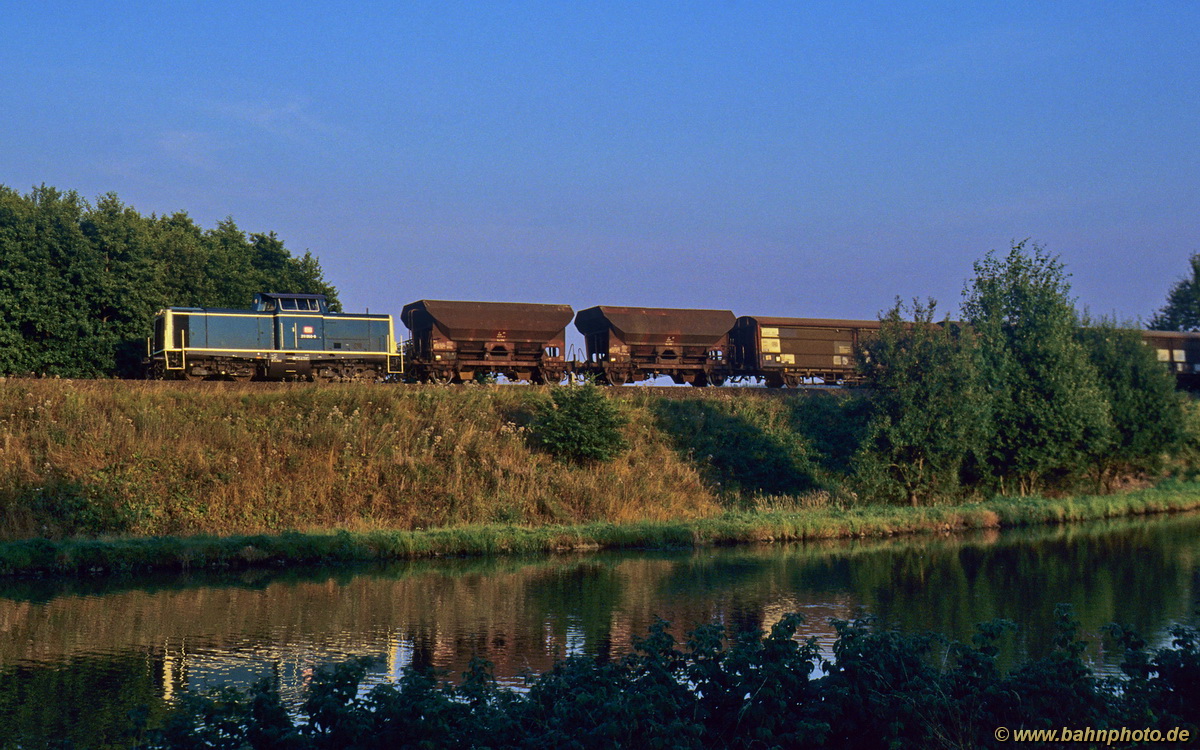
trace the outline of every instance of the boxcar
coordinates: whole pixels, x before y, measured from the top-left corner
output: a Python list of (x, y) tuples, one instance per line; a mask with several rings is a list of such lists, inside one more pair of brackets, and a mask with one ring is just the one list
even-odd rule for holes
[(1142, 335), (1146, 344), (1154, 349), (1158, 360), (1168, 366), (1174, 374), (1179, 387), (1190, 390), (1200, 389), (1200, 334), (1191, 332), (1145, 331)]
[(403, 363), (396, 349), (391, 315), (330, 313), (325, 295), (265, 293), (256, 295), (252, 310), (174, 307), (158, 312), (148, 350), (149, 376), (157, 378), (251, 380), (375, 380), (400, 372)]
[(879, 321), (793, 318), (756, 316), (739, 317), (731, 334), (731, 356), (735, 372), (740, 376), (762, 378), (768, 387), (795, 387), (818, 379), (827, 384), (854, 384), (858, 379), (855, 363), (855, 353), (860, 341), (876, 333), (880, 326)]
[(727, 355), (730, 331), (735, 321), (733, 313), (726, 310), (680, 309), (598, 306), (579, 312), (574, 323), (584, 336), (587, 359), (582, 371), (594, 373), (602, 382), (616, 385), (643, 380), (660, 375), (670, 376), (676, 383), (700, 386), (722, 384), (733, 373)]
[(564, 377), (567, 367), (564, 350), (565, 328), (575, 314), (569, 305), (428, 300), (420, 300), (404, 306), (401, 318), (412, 334), (407, 346), (409, 376), (419, 381), (444, 383), (469, 381), (478, 373), (502, 375), (512, 380), (523, 380), (536, 383), (557, 383)]

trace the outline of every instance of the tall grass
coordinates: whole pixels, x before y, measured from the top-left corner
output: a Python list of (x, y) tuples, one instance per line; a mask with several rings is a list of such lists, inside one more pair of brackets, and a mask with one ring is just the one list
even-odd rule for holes
[[(1196, 506), (1194, 486), (1186, 484), (1148, 496), (1006, 500), (901, 510), (873, 507), (843, 488), (863, 411), (860, 398), (844, 395), (787, 396), (754, 390), (604, 391), (621, 412), (626, 450), (609, 463), (559, 461), (531, 439), (529, 424), (550, 398), (548, 388), (180, 383), (0, 379), (0, 540), (279, 534), (290, 530), (319, 536), (336, 528), (355, 534), (353, 547), (377, 531), (384, 535), (350, 551), (337, 552), (346, 539), (282, 557), (363, 558), (584, 546), (684, 544), (890, 534), (919, 530), (1056, 522)], [(260, 554), (264, 546), (250, 543), (225, 551), (195, 552), (200, 558), (240, 564), (238, 554)], [(157, 553), (141, 548), (132, 557), (161, 555), (186, 565), (191, 553), (161, 543)], [(458, 537), (412, 534), (453, 529)], [(19, 557), (38, 554), (36, 549), (10, 549)], [(521, 536), (535, 526), (545, 533)]]
[(410, 529), (493, 523), (575, 523), (600, 519), (615, 521), (700, 517), (720, 510), (697, 471), (674, 451), (643, 410), (627, 406), (629, 450), (610, 464), (567, 465), (531, 447), (526, 424), (546, 396), (545, 389), (498, 387), (430, 388), (358, 385), (328, 386), (203, 383), (174, 384), (91, 381), (8, 380), (0, 382), (0, 538), (71, 535), (75, 533), (184, 534), (230, 534), (289, 529)]

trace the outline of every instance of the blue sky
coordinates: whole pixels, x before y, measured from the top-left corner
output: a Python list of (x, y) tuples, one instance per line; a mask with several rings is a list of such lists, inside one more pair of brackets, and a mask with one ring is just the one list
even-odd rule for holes
[(872, 318), (899, 297), (934, 296), (942, 311), (955, 313), (974, 260), (1030, 237), (1064, 260), (1080, 307), (1125, 318), (1149, 317), (1200, 245), (1200, 4), (1192, 2), (919, 3), (915, 2), (363, 2), (355, 4), (247, 2), (6, 3), (0, 52), (0, 183), (24, 192), (42, 183), (92, 198), (111, 190), (143, 213), (186, 211), (205, 228), (230, 215), (246, 231), (276, 231), (294, 253), (315, 253), (349, 309), (394, 312), (418, 298), (729, 308), (740, 314)]

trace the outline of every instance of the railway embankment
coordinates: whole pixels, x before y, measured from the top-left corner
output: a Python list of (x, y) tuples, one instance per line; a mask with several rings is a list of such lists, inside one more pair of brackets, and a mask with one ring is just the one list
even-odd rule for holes
[(865, 421), (865, 401), (851, 392), (781, 394), (753, 389), (614, 389), (603, 394), (620, 413), (623, 448), (610, 462), (564, 460), (538, 438), (539, 417), (550, 406), (552, 389), (525, 387), (154, 383), (9, 379), (0, 382), (0, 573), (69, 573), (608, 548), (701, 545), (919, 533), (1063, 522), (1200, 508), (1200, 486), (1181, 479), (1114, 495), (985, 499), (911, 507), (878, 505), (848, 489), (846, 476)]

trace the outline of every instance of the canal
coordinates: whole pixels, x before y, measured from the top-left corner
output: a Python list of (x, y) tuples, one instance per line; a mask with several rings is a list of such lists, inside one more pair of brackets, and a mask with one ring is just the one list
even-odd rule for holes
[(1017, 622), (1019, 629), (1003, 646), (1007, 663), (1046, 653), (1050, 646), (1054, 605), (1071, 603), (1092, 645), (1087, 656), (1099, 671), (1114, 673), (1121, 656), (1105, 645), (1100, 629), (1109, 622), (1131, 623), (1154, 643), (1165, 645), (1169, 626), (1195, 622), (1200, 598), (1200, 516), (1190, 515), (965, 535), (746, 547), (519, 558), (436, 560), (387, 565), (88, 580), (11, 580), (0, 583), (0, 728), (6, 728), (0, 747), (40, 747), (52, 740), (71, 739), (80, 747), (121, 747), (131, 711), (157, 718), (184, 693), (228, 685), (246, 687), (264, 675), (278, 680), (285, 695), (296, 700), (318, 665), (355, 656), (378, 657), (371, 681), (394, 680), (406, 667), (435, 667), (456, 679), (474, 655), (490, 659), (503, 683), (519, 687), (524, 674), (544, 671), (563, 655), (617, 656), (661, 616), (681, 641), (696, 624), (719, 621), (732, 630), (769, 627), (788, 611), (805, 615), (802, 635), (815, 637), (827, 652), (835, 634), (830, 620), (872, 616), (884, 627), (933, 631), (958, 640), (969, 639), (977, 622), (1003, 617)]

